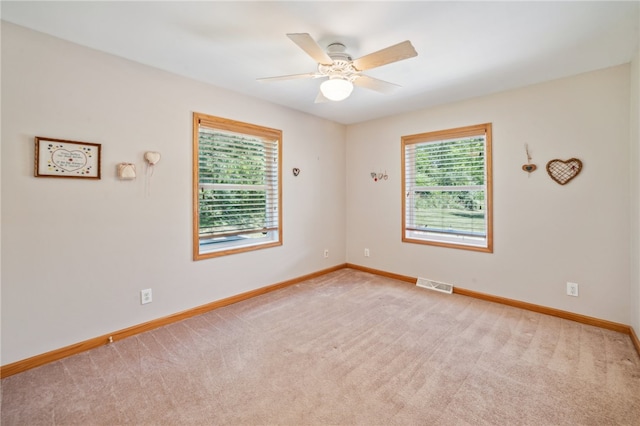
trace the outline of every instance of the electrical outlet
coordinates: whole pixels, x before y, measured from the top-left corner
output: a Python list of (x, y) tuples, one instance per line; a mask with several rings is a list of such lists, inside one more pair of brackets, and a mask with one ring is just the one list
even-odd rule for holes
[(145, 304), (153, 302), (152, 301), (152, 289), (144, 289), (146, 290), (141, 290), (140, 294), (141, 298), (141, 304)]
[(324, 251), (324, 258), (328, 258), (329, 256), (329, 251), (330, 250), (326, 249)]
[(365, 248), (364, 251), (364, 256), (366, 257), (370, 257), (370, 252), (368, 248)]
[(575, 297), (578, 297), (578, 285), (577, 283), (567, 282), (567, 295)]

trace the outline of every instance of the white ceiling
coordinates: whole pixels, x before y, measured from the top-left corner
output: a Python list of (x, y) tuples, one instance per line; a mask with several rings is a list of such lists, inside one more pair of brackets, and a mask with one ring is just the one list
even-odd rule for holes
[[(293, 2), (177, 2), (157, 1), (61, 2), (1, 1), (1, 16), (4, 20), (135, 61), (342, 123), (349, 124), (523, 86), (629, 62), (638, 50), (640, 9), (638, 1), (614, 2), (432, 2), (428, 1), (350, 2), (313, 1)], [(275, 82), (256, 82), (257, 78), (316, 71), (316, 63), (287, 37), (285, 33), (309, 33), (323, 48), (335, 41), (343, 42), (354, 59), (405, 40), (411, 40), (418, 53), (417, 57), (367, 71), (367, 75), (401, 85), (397, 92), (386, 96), (357, 86), (351, 97), (341, 102), (314, 103), (320, 80), (291, 80)]]

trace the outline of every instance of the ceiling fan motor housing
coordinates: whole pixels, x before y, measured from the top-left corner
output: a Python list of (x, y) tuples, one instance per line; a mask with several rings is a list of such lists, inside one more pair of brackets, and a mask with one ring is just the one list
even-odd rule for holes
[(318, 71), (323, 75), (333, 78), (341, 78), (352, 82), (357, 76), (358, 72), (353, 65), (351, 56), (346, 51), (346, 47), (344, 44), (335, 42), (329, 45), (326, 50), (329, 57), (333, 60), (333, 64), (329, 65), (323, 64), (318, 64)]

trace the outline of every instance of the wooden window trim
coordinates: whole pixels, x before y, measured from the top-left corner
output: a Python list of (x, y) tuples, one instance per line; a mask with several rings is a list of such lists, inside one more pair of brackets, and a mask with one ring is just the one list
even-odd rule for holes
[[(402, 189), (401, 193), (402, 219), (402, 238), (403, 242), (483, 252), (493, 253), (493, 181), (492, 158), (492, 123), (481, 124), (404, 136), (401, 137), (401, 179)], [(486, 175), (485, 188), (487, 232), (486, 239), (486, 247), (439, 241), (425, 240), (407, 237), (406, 216), (407, 199), (406, 194), (406, 166), (405, 154), (406, 146), (420, 143), (476, 136), (485, 133), (485, 165)]]
[[(199, 260), (258, 250), (283, 245), (282, 200), (282, 131), (257, 125), (194, 112), (193, 116), (192, 165), (192, 224), (193, 260)], [(278, 190), (277, 196), (278, 236), (277, 241), (266, 242), (257, 244), (235, 247), (204, 253), (200, 253), (199, 222), (199, 130), (200, 125), (220, 130), (249, 135), (265, 139), (277, 141), (278, 147), (277, 169), (278, 167), (277, 180)]]

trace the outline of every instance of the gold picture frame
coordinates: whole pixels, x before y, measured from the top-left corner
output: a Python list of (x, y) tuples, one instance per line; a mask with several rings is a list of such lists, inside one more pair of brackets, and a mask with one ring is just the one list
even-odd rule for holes
[(101, 144), (74, 141), (41, 137), (35, 137), (35, 150), (34, 173), (35, 177), (75, 178), (90, 179), (101, 179)]

